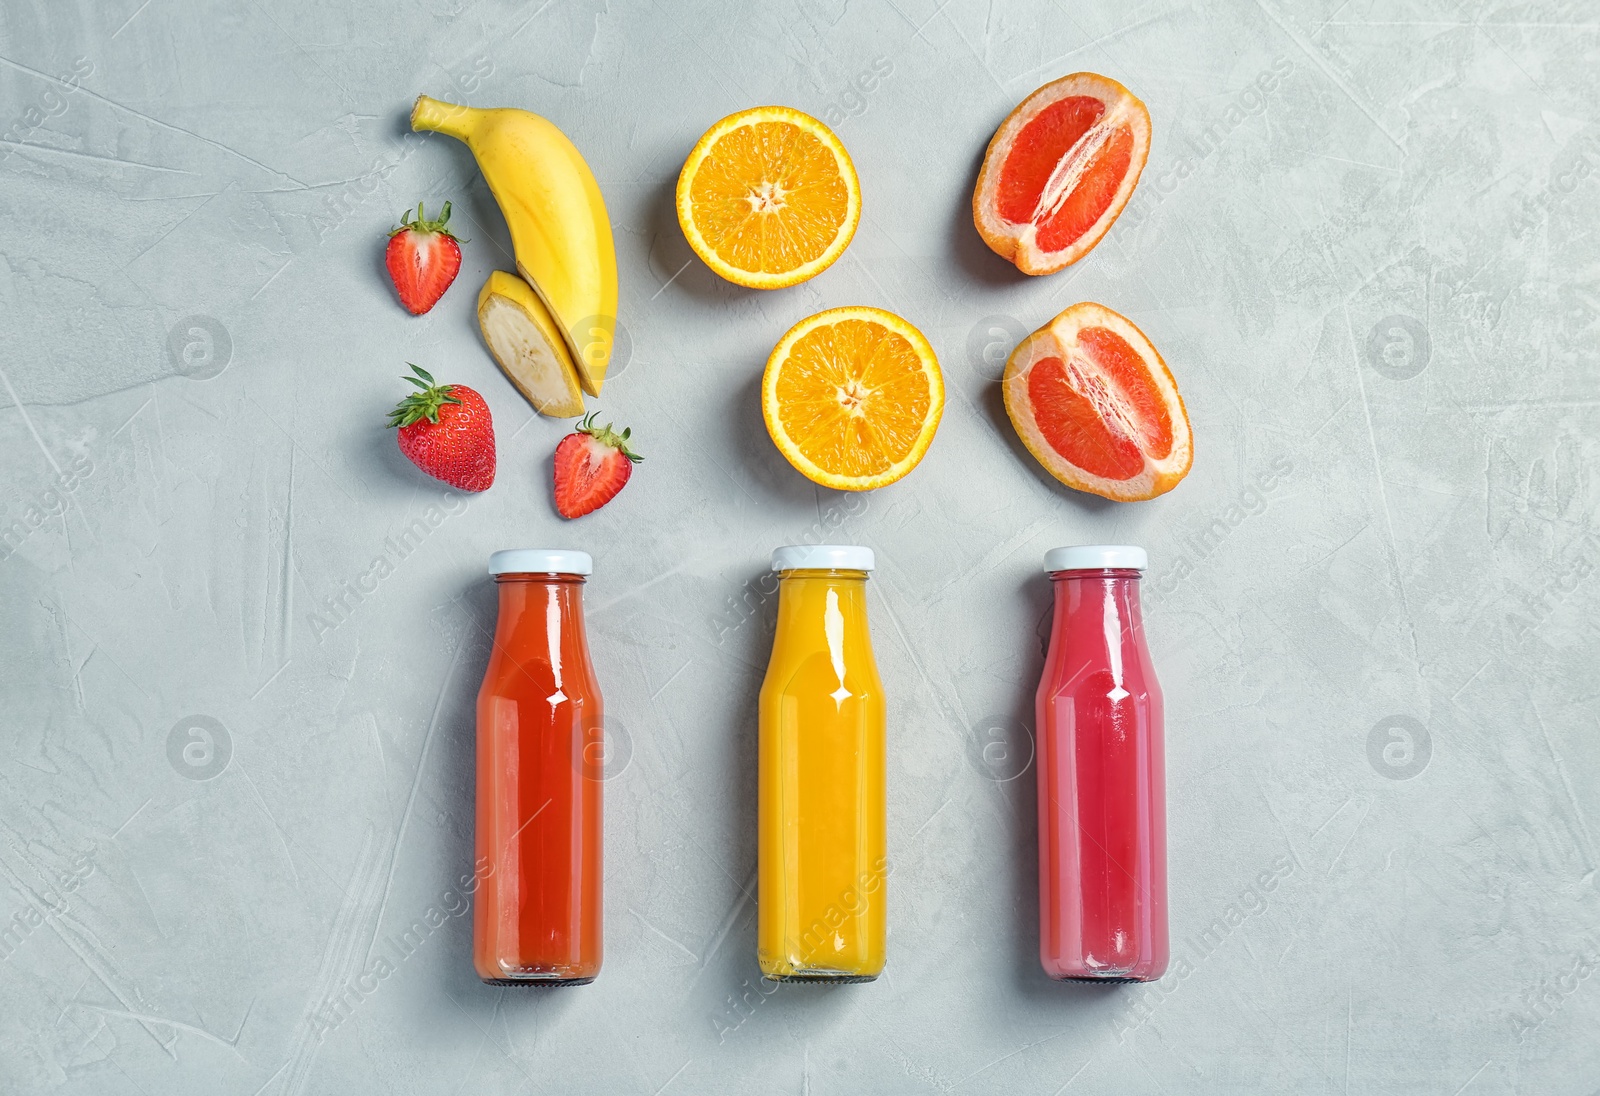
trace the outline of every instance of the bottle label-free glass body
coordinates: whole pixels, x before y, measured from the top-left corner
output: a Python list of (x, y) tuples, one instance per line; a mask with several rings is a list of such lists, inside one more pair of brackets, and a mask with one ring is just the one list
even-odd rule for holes
[(876, 977), (884, 964), (886, 871), (885, 702), (870, 643), (863, 571), (795, 570), (781, 573), (777, 624), (771, 660), (759, 698), (758, 957), (764, 976), (778, 980), (861, 981)]
[(1165, 808), (1162, 699), (1144, 639), (1136, 570), (1107, 569), (1053, 573), (1055, 608), (1050, 646), (1036, 699), (1041, 923), (1040, 958), (1047, 973), (1056, 978), (1142, 981), (1158, 979), (1168, 964)]
[(579, 984), (595, 978), (602, 958), (602, 815), (603, 709), (585, 638), (579, 575), (498, 575), (499, 613), (492, 652), (477, 703), (476, 863), (481, 874), (474, 910), (474, 963), (480, 978), (495, 983)]

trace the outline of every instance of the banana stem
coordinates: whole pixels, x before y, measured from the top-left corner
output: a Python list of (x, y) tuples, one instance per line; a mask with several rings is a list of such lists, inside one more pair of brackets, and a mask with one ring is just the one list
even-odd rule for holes
[(473, 117), (480, 112), (474, 108), (443, 102), (422, 94), (416, 101), (411, 116), (412, 130), (440, 132), (466, 142), (473, 128)]

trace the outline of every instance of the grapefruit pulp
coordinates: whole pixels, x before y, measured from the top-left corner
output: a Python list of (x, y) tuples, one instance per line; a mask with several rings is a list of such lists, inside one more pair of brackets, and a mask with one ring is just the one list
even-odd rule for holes
[(1151, 120), (1145, 105), (1117, 81), (1092, 73), (1075, 73), (1039, 88), (1008, 116), (990, 142), (973, 196), (974, 225), (990, 248), (1028, 274), (1052, 274), (1086, 255), (1104, 236), (1128, 202), (1148, 156)]
[(1171, 490), (1189, 471), (1193, 458), (1192, 436), (1186, 410), (1171, 372), (1146, 336), (1131, 321), (1101, 305), (1086, 301), (1072, 306), (1018, 344), (1008, 361), (1002, 383), (1006, 411), (1025, 446), (1050, 474), (1067, 486), (1119, 501), (1146, 500)]

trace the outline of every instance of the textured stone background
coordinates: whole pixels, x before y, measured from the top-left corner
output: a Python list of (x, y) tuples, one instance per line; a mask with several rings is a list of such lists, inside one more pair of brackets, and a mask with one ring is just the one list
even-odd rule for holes
[[(1590, 2), (1271, 0), (1152, 4), (809, 0), (768, 5), (244, 2), (7, 0), (0, 12), (0, 435), (4, 448), (0, 929), (0, 1092), (122, 1094), (859, 1091), (1590, 1093), (1600, 1084), (1596, 528), (1600, 14)], [(762, 991), (754, 962), (753, 709), (774, 613), (760, 577), (771, 547), (796, 540), (846, 540), (877, 549), (873, 630), (891, 700), (891, 961), (873, 986)], [(545, 994), (485, 988), (474, 978), (457, 876), (470, 864), (472, 709), (494, 607), (484, 557), (499, 547), (561, 544), (595, 553), (588, 622), (612, 720), (605, 973), (591, 989)], [(1040, 554), (1055, 544), (1110, 540), (1148, 545), (1150, 637), (1168, 699), (1174, 972), (1155, 988), (1057, 986), (1037, 969), (1030, 710), (1047, 595)], [(551, 116), (590, 158), (615, 220), (630, 359), (597, 407), (633, 427), (648, 461), (616, 504), (573, 525), (551, 510), (548, 460), (567, 424), (534, 418), (482, 349), (472, 315), (477, 286), (510, 256), (504, 225), (462, 145), (403, 138), (409, 103), (418, 92)], [(1115, 506), (1057, 488), (1014, 441), (994, 381), (1014, 339), (1082, 298), (1125, 311), (1161, 346), (1183, 388), (1198, 438), (1194, 473), (1159, 501)], [(802, 315), (849, 302), (886, 306), (919, 324), (939, 350), (951, 395), (937, 444), (907, 481), (864, 498), (817, 491), (784, 464), (761, 428), (756, 382), (769, 347)], [(772, 101), (834, 121), (863, 177), (865, 218), (844, 260), (806, 286), (763, 295), (724, 284), (691, 257), (671, 210), (675, 174), (694, 139), (722, 114)], [(1136, 203), (1089, 259), (1051, 278), (1024, 280), (985, 250), (969, 221), (969, 188), (993, 127), (1035, 85), (1084, 67), (1121, 78), (1150, 104), (1156, 137)], [(498, 418), (501, 478), (486, 496), (456, 497), (412, 470), (381, 425), (407, 359), (482, 390)], [(382, 233), (415, 201), (450, 197), (468, 243), (460, 283), (426, 319), (400, 310), (381, 270)], [(431, 506), (438, 526), (334, 628), (313, 617)], [(385, 978), (368, 973), (431, 908), (438, 927)]]

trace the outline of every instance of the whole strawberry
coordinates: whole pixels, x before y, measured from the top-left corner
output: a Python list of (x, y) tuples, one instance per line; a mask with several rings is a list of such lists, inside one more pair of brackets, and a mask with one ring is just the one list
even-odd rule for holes
[(461, 252), (458, 239), (446, 228), (452, 205), (447, 201), (437, 221), (426, 221), (421, 203), (417, 205), (416, 218), (412, 220), (408, 209), (400, 226), (391, 230), (386, 251), (386, 264), (402, 304), (412, 314), (425, 314), (435, 305), (456, 277), (461, 265)]
[(609, 423), (603, 427), (594, 426), (592, 413), (558, 444), (554, 461), (554, 485), (556, 506), (561, 515), (570, 519), (589, 513), (611, 500), (629, 480), (633, 464), (644, 459), (627, 448), (631, 428), (616, 434)]
[(493, 484), (496, 470), (496, 452), (491, 412), (480, 394), (465, 385), (436, 385), (430, 373), (409, 362), (415, 375), (403, 377), (421, 390), (404, 398), (390, 414), (389, 427), (398, 429), (398, 445), (403, 454), (425, 473), (460, 489), (475, 492), (486, 490)]

